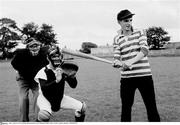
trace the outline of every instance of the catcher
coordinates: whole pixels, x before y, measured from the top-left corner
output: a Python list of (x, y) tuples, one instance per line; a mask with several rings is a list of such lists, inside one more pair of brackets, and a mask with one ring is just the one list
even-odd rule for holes
[(44, 67), (39, 71), (35, 77), (35, 81), (40, 84), (39, 85), (39, 95), (37, 99), (37, 106), (39, 110), (38, 112), (38, 116), (37, 121), (43, 122), (47, 122), (51, 119), (50, 118), (54, 111), (55, 112), (59, 111), (61, 109), (71, 109), (75, 110), (75, 121), (78, 122), (83, 122), (85, 118), (85, 116), (86, 104), (69, 96), (65, 95), (64, 92), (65, 83), (67, 82), (71, 88), (76, 88), (77, 84), (76, 74), (78, 70), (78, 66), (75, 63), (62, 61), (63, 58), (61, 53), (58, 47), (54, 46), (49, 50), (47, 57), (49, 62), (49, 64), (48, 65)]

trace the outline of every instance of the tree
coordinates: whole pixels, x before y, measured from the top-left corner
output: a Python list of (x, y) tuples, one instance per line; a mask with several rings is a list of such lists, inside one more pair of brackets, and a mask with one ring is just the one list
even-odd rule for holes
[(19, 28), (17, 26), (15, 21), (11, 19), (7, 18), (4, 18), (0, 19), (0, 44), (1, 58), (6, 58), (10, 55), (9, 50), (17, 45), (17, 44), (16, 40), (20, 40), (21, 38), (21, 36), (17, 33), (19, 32)]
[(31, 37), (36, 37), (36, 36), (38, 29), (38, 25), (37, 25), (33, 22), (32, 22), (25, 24), (22, 28), (22, 33), (26, 35), (27, 37), (27, 39)]
[(49, 25), (45, 24), (42, 24), (40, 31), (36, 34), (37, 39), (43, 43), (43, 44), (48, 45), (52, 43), (57, 43), (57, 41), (55, 37), (56, 37), (56, 35), (53, 30), (53, 27)]
[(81, 52), (89, 54), (90, 52), (91, 54), (91, 48), (97, 48), (97, 45), (91, 42), (83, 42), (80, 50)]
[(15, 21), (11, 19), (6, 18), (2, 18), (1, 20), (0, 18), (0, 58), (7, 58), (5, 57), (9, 56), (10, 52), (9, 50), (13, 50), (11, 49), (18, 45), (17, 40), (21, 40), (21, 43), (27, 44), (26, 43), (22, 41), (25, 40), (31, 37), (33, 37), (40, 41), (42, 43), (46, 45), (53, 43), (57, 43), (56, 36), (56, 35), (53, 30), (53, 27), (51, 26), (46, 24), (42, 24), (42, 25), (39, 29), (39, 26), (33, 22), (28, 23), (23, 26), (22, 29), (18, 28)]
[(169, 33), (166, 31), (161, 27), (150, 27), (150, 28), (146, 30), (147, 36), (147, 40), (148, 44), (150, 47), (150, 49), (161, 49), (170, 39), (170, 37), (166, 35)]
[(56, 35), (53, 30), (53, 27), (47, 24), (41, 24), (43, 25), (39, 28), (40, 27), (33, 22), (30, 23), (28, 23), (24, 25), (23, 30), (22, 29), (23, 34), (26, 34), (27, 38), (27, 39), (31, 37), (33, 37), (40, 41), (42, 43), (46, 45), (53, 43), (57, 43), (56, 36)]

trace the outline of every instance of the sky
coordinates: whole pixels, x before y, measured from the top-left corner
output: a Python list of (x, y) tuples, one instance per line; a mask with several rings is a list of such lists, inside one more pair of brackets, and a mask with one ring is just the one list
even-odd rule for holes
[(154, 26), (162, 27), (168, 32), (171, 37), (171, 42), (180, 42), (180, 0), (0, 0), (0, 18), (6, 17), (15, 20), (18, 26), (18, 27), (22, 28), (25, 24), (32, 22), (40, 26), (44, 23), (52, 25), (58, 41), (62, 47), (66, 47), (72, 49), (80, 49), (83, 42), (91, 42), (95, 43), (99, 46), (108, 45), (106, 44), (112, 45), (114, 36), (117, 34), (117, 30), (121, 27), (118, 25), (116, 17), (118, 12), (123, 9), (127, 9), (134, 13), (133, 20), (133, 26), (136, 28), (141, 28), (145, 29)]

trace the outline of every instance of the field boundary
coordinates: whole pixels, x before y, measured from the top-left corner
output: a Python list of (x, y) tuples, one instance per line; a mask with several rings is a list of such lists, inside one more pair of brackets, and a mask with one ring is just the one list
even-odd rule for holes
[[(169, 57), (173, 57), (180, 56), (180, 49), (164, 49), (160, 50), (150, 50), (148, 56), (151, 57), (165, 57), (163, 56)], [(103, 57), (106, 58), (104, 57), (111, 58), (113, 57), (113, 52), (111, 51), (108, 52), (110, 53), (106, 52), (99, 52), (101, 51), (94, 53), (91, 54), (99, 57)]]

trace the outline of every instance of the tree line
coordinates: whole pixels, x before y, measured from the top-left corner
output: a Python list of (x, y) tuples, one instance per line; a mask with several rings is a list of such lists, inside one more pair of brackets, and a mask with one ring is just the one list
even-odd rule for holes
[[(25, 41), (27, 39), (31, 37), (33, 37), (40, 41), (43, 45), (48, 45), (52, 43), (57, 43), (56, 33), (54, 32), (53, 27), (52, 25), (46, 24), (45, 23), (40, 26), (39, 26), (33, 22), (26, 23), (22, 28), (18, 27), (16, 22), (13, 20), (9, 18), (3, 18), (1, 19), (0, 20), (0, 57), (1, 59), (8, 58), (12, 58), (13, 56), (13, 52), (9, 51), (20, 43), (26, 44)], [(147, 41), (151, 49), (161, 49), (169, 40), (170, 42), (170, 37), (168, 36), (168, 32), (166, 31), (161, 27), (151, 27), (147, 29), (146, 28), (147, 38), (148, 38)], [(88, 42), (82, 42), (82, 43), (80, 51), (86, 53), (91, 53), (91, 48), (95, 48), (99, 47), (94, 43), (90, 42), (86, 41)]]

